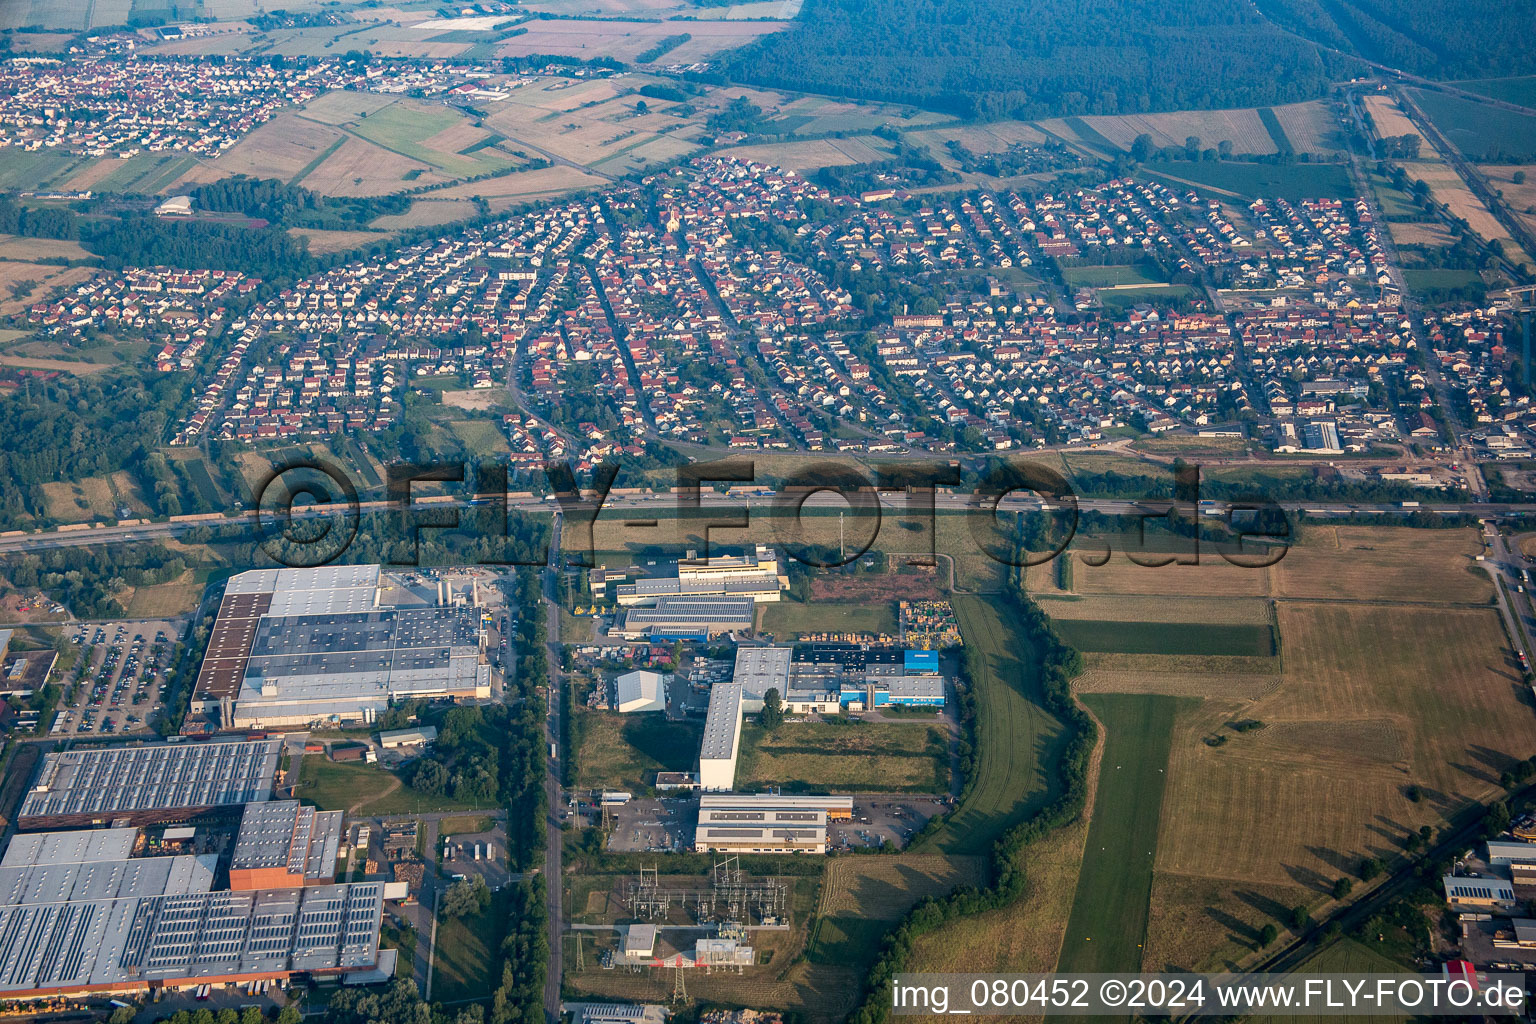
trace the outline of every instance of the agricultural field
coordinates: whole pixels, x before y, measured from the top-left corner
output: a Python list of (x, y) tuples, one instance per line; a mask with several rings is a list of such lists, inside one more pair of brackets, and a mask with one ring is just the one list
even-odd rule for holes
[[(0, 259), (0, 312), (0, 316), (7, 316), (24, 311), (29, 306), (50, 294), (52, 290), (80, 283), (94, 276), (98, 271), (89, 267), (65, 267), (54, 264), (41, 264)], [(71, 373), (91, 372), (90, 364), (69, 364), (56, 367), (45, 366), (40, 368), (62, 369)], [(14, 365), (27, 365), (16, 360), (0, 356), (0, 360)]]
[(880, 940), (915, 902), (927, 897), (941, 897), (960, 885), (985, 885), (985, 864), (980, 857), (947, 857), (919, 854), (902, 854), (897, 856), (836, 858), (827, 860), (816, 918), (808, 939), (807, 960), (820, 964), (850, 964), (865, 969), (878, 950)]
[[(1151, 762), (1167, 771), (1139, 775), (1162, 795), (1139, 798), (1161, 808), (1155, 844), (1145, 843), (1146, 829), (1128, 830), (1152, 857), (1132, 899), (1118, 896), (1104, 905), (1149, 907), (1143, 940), (1134, 926), (1119, 950), (1087, 949), (1092, 903), (1075, 905), (1060, 969), (1102, 964), (1135, 969), (1133, 942), (1145, 942), (1140, 966), (1148, 970), (1226, 968), (1254, 956), (1263, 925), (1280, 922), (1296, 905), (1326, 911), (1333, 882), (1365, 857), (1393, 858), (1420, 825), (1440, 826), (1464, 808), (1497, 792), (1499, 773), (1536, 742), (1536, 730), (1492, 600), (1491, 585), (1472, 560), (1482, 547), (1475, 531), (1308, 526), (1283, 560), (1268, 569), (1243, 570), (1203, 555), (1201, 565), (1141, 569), (1117, 553), (1104, 567), (1074, 563), (1070, 595), (1045, 581), (1056, 577), (1047, 567), (1030, 572), (1030, 583), (1061, 633), (1081, 647), (1111, 649), (1086, 655), (1074, 689), (1106, 725), (1106, 742), (1079, 892), (1104, 892), (1112, 879), (1094, 879), (1094, 857), (1116, 847), (1095, 838), (1101, 820), (1102, 800), (1118, 800), (1114, 765), (1132, 761), (1115, 750), (1117, 700), (1184, 698), (1156, 732), (1164, 746)], [(1281, 647), (1271, 656), (1199, 648), (1198, 640), (1232, 629), (1267, 636), (1273, 622)], [(1160, 636), (1174, 638), (1150, 654), (1120, 639)], [(1128, 717), (1135, 724), (1155, 714), (1145, 708)], [(1116, 865), (1137, 863), (1121, 850)]]
[(1095, 694), (1083, 702), (1103, 726), (1104, 742), (1084, 856), (1057, 970), (1065, 972), (1134, 971), (1141, 967), (1148, 917), (1157, 842), (1171, 735), (1176, 715), (1193, 702), (1164, 696)]
[(401, 100), (391, 105), (374, 111), (365, 118), (345, 124), (349, 132), (395, 154), (427, 164), (440, 177), (452, 179), (495, 173), (517, 165), (524, 161), (501, 148), (503, 138), (476, 125), (459, 112), (444, 105), (411, 100)]
[(1265, 658), (1275, 654), (1272, 628), (1266, 624), (1215, 624), (1199, 622), (1135, 622), (1078, 619), (1057, 621), (1056, 629), (1065, 641), (1084, 653), (1109, 653), (1162, 655), (1227, 656)]
[(1404, 163), (1404, 170), (1412, 180), (1426, 182), (1435, 200), (1446, 205), (1452, 215), (1464, 219), (1472, 231), (1487, 241), (1500, 240), (1506, 253), (1513, 254), (1521, 252), (1506, 230), (1470, 190), (1454, 169), (1441, 161)]
[[(1536, 230), (1536, 164), (1522, 165), (1488, 165), (1480, 168), (1495, 189), (1502, 194), (1506, 206), (1531, 230)], [(1513, 179), (1517, 173), (1523, 173), (1526, 180), (1516, 183)]]
[(627, 63), (635, 62), (639, 55), (667, 37), (687, 33), (692, 39), (665, 54), (667, 63), (686, 63), (700, 61), (751, 42), (760, 36), (782, 30), (783, 22), (711, 21), (670, 22), (553, 20), (527, 22), (527, 32), (498, 44), (495, 52), (498, 57), (552, 54), (586, 58), (606, 55)]
[[(1373, 123), (1377, 138), (1397, 137), (1407, 135), (1419, 137), (1423, 143), (1422, 137), (1413, 123), (1406, 115), (1394, 97), (1381, 94), (1371, 94), (1362, 98), (1362, 102)], [(1426, 145), (1423, 151), (1426, 156), (1431, 152)]]
[(1085, 117), (1080, 119), (1119, 149), (1128, 151), (1138, 135), (1149, 134), (1156, 148), (1171, 146), (1184, 147), (1189, 136), (1197, 136), (1201, 141), (1201, 148), (1214, 148), (1223, 140), (1231, 142), (1235, 154), (1269, 155), (1279, 151), (1255, 109), (1183, 111), (1168, 113)]
[(177, 182), (177, 187), (189, 187), (235, 175), (243, 174), (262, 179), (275, 178), (288, 183), (299, 181), (342, 145), (348, 136), (341, 129), (304, 115), (284, 110), (269, 122), (257, 128), (216, 159), (200, 161)]
[[(1517, 673), (1509, 667), (1499, 620), (1492, 608), (1406, 608), (1381, 605), (1281, 602), (1278, 615), (1285, 646), (1284, 681), (1280, 688), (1248, 703), (1212, 699), (1181, 720), (1174, 739), (1157, 869), (1188, 875), (1216, 875), (1238, 881), (1301, 885), (1324, 894), (1337, 876), (1364, 856), (1394, 856), (1399, 840), (1423, 824), (1438, 825), (1471, 800), (1485, 798), (1497, 788), (1498, 773), (1536, 739), (1536, 730), (1522, 702)], [(1240, 734), (1228, 731), (1228, 723), (1237, 718), (1262, 721), (1262, 729)], [(1425, 797), (1416, 804), (1404, 792), (1409, 782), (1421, 787)]]
[(1463, 90), (1478, 93), (1498, 100), (1536, 109), (1536, 76), (1521, 76), (1517, 77), (1465, 80), (1452, 83)]
[(878, 162), (888, 159), (891, 155), (885, 142), (873, 136), (855, 136), (850, 138), (777, 142), (727, 148), (719, 151), (720, 156), (770, 163), (786, 169), (801, 172), (811, 171), (830, 166), (842, 166)]
[(1413, 90), (1413, 99), (1449, 142), (1471, 159), (1504, 162), (1528, 162), (1536, 159), (1536, 113), (1526, 115), (1437, 91)]
[(695, 766), (702, 729), (702, 722), (670, 723), (659, 713), (631, 715), (578, 709), (575, 723), (577, 786), (581, 788), (614, 788), (642, 791), (652, 785), (656, 771), (691, 771)]
[(1149, 163), (1144, 169), (1156, 176), (1180, 184), (1193, 185), (1221, 196), (1250, 200), (1264, 197), (1281, 198), (1292, 201), (1323, 198), (1347, 199), (1354, 196), (1355, 190), (1344, 167), (1339, 164), (1321, 163), (1268, 164), (1231, 161), (1174, 161)]
[(787, 792), (892, 793), (902, 792), (932, 794), (948, 792), (949, 749), (943, 728), (923, 723), (863, 723), (823, 722), (787, 722), (772, 732), (750, 723), (743, 726), (736, 784), (742, 789), (776, 786)]

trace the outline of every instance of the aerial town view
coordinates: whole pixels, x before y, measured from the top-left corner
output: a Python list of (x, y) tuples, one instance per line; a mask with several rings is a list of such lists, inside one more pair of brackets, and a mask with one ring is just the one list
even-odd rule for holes
[(1093, 0), (287, 0), (0, 0), (0, 1018), (73, 1024), (861, 1024), (953, 1015), (1134, 1021), (1337, 1016), (1394, 1021), (1528, 1017), (1536, 980), (1536, 119), (1536, 0)]

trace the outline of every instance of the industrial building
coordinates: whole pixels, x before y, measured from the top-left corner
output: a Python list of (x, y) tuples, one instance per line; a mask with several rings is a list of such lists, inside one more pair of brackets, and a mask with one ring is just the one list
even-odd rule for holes
[(700, 797), (699, 819), (695, 832), (694, 848), (696, 852), (751, 853), (805, 853), (822, 854), (826, 852), (828, 813), (824, 807), (803, 798), (758, 794), (705, 794)]
[(675, 640), (704, 640), (723, 633), (748, 631), (754, 626), (755, 605), (752, 597), (709, 596), (705, 597), (661, 597), (650, 607), (631, 607), (622, 612), (612, 631), (628, 639)]
[(744, 698), (742, 686), (735, 681), (716, 683), (710, 693), (699, 757), (699, 784), (701, 789), (708, 791), (729, 790), (733, 788), (740, 743)]
[(45, 755), (18, 813), (17, 826), (24, 830), (68, 828), (122, 822), (138, 825), (182, 822), (219, 807), (269, 800), (279, 759), (279, 740), (255, 740), (240, 742), (194, 743), (162, 743), (131, 747), (78, 749)]
[(675, 576), (650, 577), (616, 585), (615, 597), (618, 603), (625, 606), (652, 605), (663, 598), (715, 596), (744, 597), (756, 603), (778, 602), (788, 585), (788, 577), (780, 574), (777, 556), (771, 548), (760, 545), (743, 555), (700, 558), (691, 550), (677, 564)]
[(632, 671), (618, 677), (615, 682), (616, 692), (615, 709), (621, 713), (634, 713), (666, 710), (666, 687), (670, 676), (648, 671)]
[(379, 735), (380, 746), (386, 750), (409, 746), (426, 746), (436, 741), (438, 733), (436, 728), (432, 726), (381, 731)]
[(479, 609), (468, 604), (384, 606), (379, 565), (253, 570), (230, 578), (194, 690), (193, 712), (217, 713), (224, 728), (260, 728), (375, 719), (394, 699), (451, 697), (486, 698), (490, 696), (490, 668), (484, 656), (484, 632)]
[(793, 714), (836, 713), (843, 709), (872, 710), (887, 706), (942, 709), (946, 702), (946, 685), (935, 652), (850, 644), (817, 644), (791, 648), (784, 646), (737, 646), (732, 679), (712, 685), (699, 760), (699, 787), (707, 792), (733, 789), (743, 714), (761, 711), (768, 690), (778, 689), (784, 709)]
[(296, 799), (246, 804), (230, 862), (229, 883), (232, 890), (249, 890), (299, 887), (334, 881), (341, 840), (343, 811), (322, 812), (300, 804)]
[(383, 893), (379, 882), (253, 892), (212, 892), (216, 856), (132, 857), (139, 835), (133, 827), (92, 831), (16, 835), (0, 864), (0, 996), (11, 998), (118, 992), (264, 980), (284, 981), (296, 973), (324, 976), (371, 970), (377, 965)]

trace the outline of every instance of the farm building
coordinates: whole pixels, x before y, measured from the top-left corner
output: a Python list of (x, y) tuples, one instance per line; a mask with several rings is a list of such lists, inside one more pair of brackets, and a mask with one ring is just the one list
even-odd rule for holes
[(616, 679), (616, 710), (622, 713), (634, 713), (666, 710), (666, 688), (669, 677), (663, 674), (649, 671), (633, 671), (620, 676)]
[(321, 812), (292, 800), (246, 804), (238, 832), (229, 869), (231, 890), (249, 890), (296, 887), (334, 881), (341, 838), (343, 811)]
[(120, 748), (78, 749), (45, 755), (18, 814), (18, 827), (27, 830), (79, 827), (124, 821), (137, 825), (181, 822), (219, 807), (269, 800), (279, 759), (279, 740), (257, 740), (233, 743), (169, 743)]
[(379, 565), (248, 571), (229, 580), (194, 692), (193, 712), (218, 711), (223, 727), (259, 728), (374, 719), (393, 699), (490, 696), (489, 666), (483, 652), (485, 634), (479, 609), (465, 605), (385, 606)]
[(120, 992), (262, 980), (287, 981), (294, 973), (320, 977), (374, 968), (378, 962), (383, 889), (377, 882), (249, 892), (213, 891), (216, 855), (133, 858), (139, 835), (135, 828), (17, 835), (0, 861), (0, 939), (12, 952), (0, 966), (0, 995), (9, 998)]

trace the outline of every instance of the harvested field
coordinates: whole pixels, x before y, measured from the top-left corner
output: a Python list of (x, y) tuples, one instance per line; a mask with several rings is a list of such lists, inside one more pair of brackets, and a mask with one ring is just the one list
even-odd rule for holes
[(879, 148), (881, 141), (872, 136), (835, 139), (779, 142), (729, 148), (719, 152), (721, 156), (757, 161), (800, 172), (826, 167), (878, 162), (889, 158), (890, 153)]
[[(1364, 97), (1363, 102), (1372, 119), (1378, 138), (1384, 138), (1410, 135), (1423, 139), (1411, 120), (1406, 116), (1394, 98), (1385, 95), (1373, 94)], [(1426, 155), (1433, 152), (1426, 144), (1424, 150)]]
[[(499, 44), (495, 53), (499, 57), (546, 53), (578, 57), (609, 56), (625, 62), (635, 62), (640, 54), (664, 38), (682, 32), (676, 23), (628, 21), (569, 21), (529, 21), (527, 32)], [(698, 21), (686, 23), (686, 32), (693, 38), (665, 55), (668, 62), (683, 63), (704, 60), (722, 51), (742, 46), (762, 35), (781, 30), (785, 22)]]
[[(1489, 178), (1494, 188), (1502, 192), (1506, 206), (1532, 230), (1536, 230), (1536, 165), (1498, 165), (1480, 167), (1481, 171)], [(1514, 173), (1523, 172), (1527, 180), (1517, 184), (1513, 180)]]
[[(1349, 604), (1282, 602), (1278, 615), (1285, 646), (1285, 682), (1279, 689), (1252, 702), (1212, 701), (1181, 720), (1175, 734), (1158, 860), (1158, 870), (1307, 886), (1320, 893), (1361, 857), (1393, 855), (1402, 836), (1424, 824), (1438, 825), (1469, 802), (1495, 792), (1500, 770), (1536, 743), (1536, 731), (1494, 609), (1392, 607)], [(1202, 741), (1238, 716), (1263, 721), (1266, 727), (1211, 746)], [(1409, 782), (1423, 787), (1424, 801), (1413, 804), (1403, 793)]]
[(1055, 620), (1112, 620), (1125, 622), (1174, 623), (1193, 622), (1213, 624), (1267, 624), (1273, 621), (1273, 615), (1268, 602), (1263, 600), (1225, 600), (1195, 597), (1170, 600), (1118, 595), (1095, 595), (1073, 599), (1045, 599), (1038, 601), (1043, 609)]
[[(363, 139), (348, 137), (317, 166), (296, 183), (326, 195), (343, 196), (374, 196), (398, 191), (409, 181), (416, 186), (450, 179), (436, 173), (428, 164), (387, 150)], [(405, 177), (413, 171), (422, 172), (410, 179)]]
[(464, 199), (425, 198), (414, 200), (405, 214), (395, 214), (378, 217), (369, 222), (371, 227), (383, 230), (398, 230), (416, 227), (441, 225), (475, 216), (476, 208), (471, 201)]
[(1270, 571), (1276, 597), (1487, 604), (1493, 597), (1492, 583), (1473, 558), (1484, 550), (1476, 529), (1421, 530), (1352, 526), (1307, 526), (1304, 543), (1292, 547)]
[(79, 376), (89, 375), (108, 368), (110, 364), (81, 361), (57, 360), (0, 353), (0, 365), (22, 368), (56, 371)]
[(288, 183), (300, 177), (323, 155), (337, 147), (345, 137), (344, 133), (329, 125), (317, 123), (315, 119), (285, 111), (266, 124), (260, 126), (217, 159), (201, 161), (181, 177), (178, 186), (190, 186), (240, 174), (265, 179), (273, 177)]
[(1184, 655), (1173, 656), (1095, 653), (1084, 655), (1085, 671), (1073, 681), (1077, 692), (1148, 693), (1176, 696), (1221, 697), (1243, 700), (1255, 700), (1272, 692), (1282, 684), (1279, 658)]
[(1445, 204), (1453, 215), (1465, 219), (1472, 230), (1487, 241), (1500, 240), (1509, 254), (1520, 251), (1503, 227), (1449, 165), (1438, 162), (1410, 162), (1402, 165), (1409, 178), (1426, 182), (1436, 200)]
[(1264, 155), (1277, 153), (1277, 147), (1254, 109), (1237, 110), (1183, 111), (1159, 114), (1121, 115), (1082, 118), (1094, 131), (1127, 152), (1138, 135), (1145, 133), (1151, 136), (1156, 147), (1175, 146), (1183, 149), (1189, 136), (1199, 136), (1203, 148), (1215, 148), (1221, 140), (1231, 141), (1234, 153)]
[(911, 145), (927, 145), (939, 159), (944, 159), (946, 144), (953, 139), (974, 153), (985, 154), (1005, 151), (1015, 143), (1040, 144), (1047, 141), (1047, 136), (1029, 123), (1017, 121), (1001, 121), (986, 124), (933, 128), (904, 132), (904, 139)]
[(1104, 620), (1075, 619), (1058, 621), (1054, 626), (1062, 639), (1084, 653), (1095, 652), (1177, 656), (1185, 654), (1211, 656), (1268, 657), (1275, 654), (1272, 627), (1268, 624), (1217, 624), (1194, 622), (1131, 622)]
[[(0, 317), (20, 312), (58, 289), (78, 284), (94, 276), (99, 271), (90, 267), (76, 267), (68, 268), (50, 264), (38, 264), (0, 260), (0, 294), (6, 297), (0, 301)], [(23, 297), (12, 297), (11, 286), (24, 281), (33, 282), (35, 286), (30, 295)], [(91, 372), (88, 364), (68, 364), (67, 373)]]
[(1385, 225), (1395, 243), (1400, 246), (1445, 247), (1451, 245), (1454, 240), (1448, 228), (1438, 223), (1408, 223), (1390, 222)]
[[(1218, 557), (1202, 556), (1198, 565), (1141, 566), (1135, 563), (1122, 551), (1116, 550), (1102, 566), (1090, 565), (1078, 554), (1072, 568), (1074, 591), (1085, 594), (1161, 595), (1213, 597), (1263, 597), (1269, 594), (1267, 571), (1235, 566)], [(1085, 541), (1086, 551), (1092, 552), (1093, 541)], [(1145, 560), (1153, 557), (1150, 553), (1139, 555)]]
[(1345, 144), (1341, 132), (1327, 104), (1315, 101), (1273, 107), (1274, 114), (1297, 152), (1325, 153), (1345, 149)]
[(1294, 906), (1316, 902), (1317, 894), (1302, 886), (1283, 884), (1238, 883), (1222, 879), (1183, 875), (1159, 871), (1154, 874), (1150, 900), (1151, 912), (1141, 969), (1148, 972), (1234, 969), (1238, 958), (1254, 951), (1264, 925), (1283, 920)]

